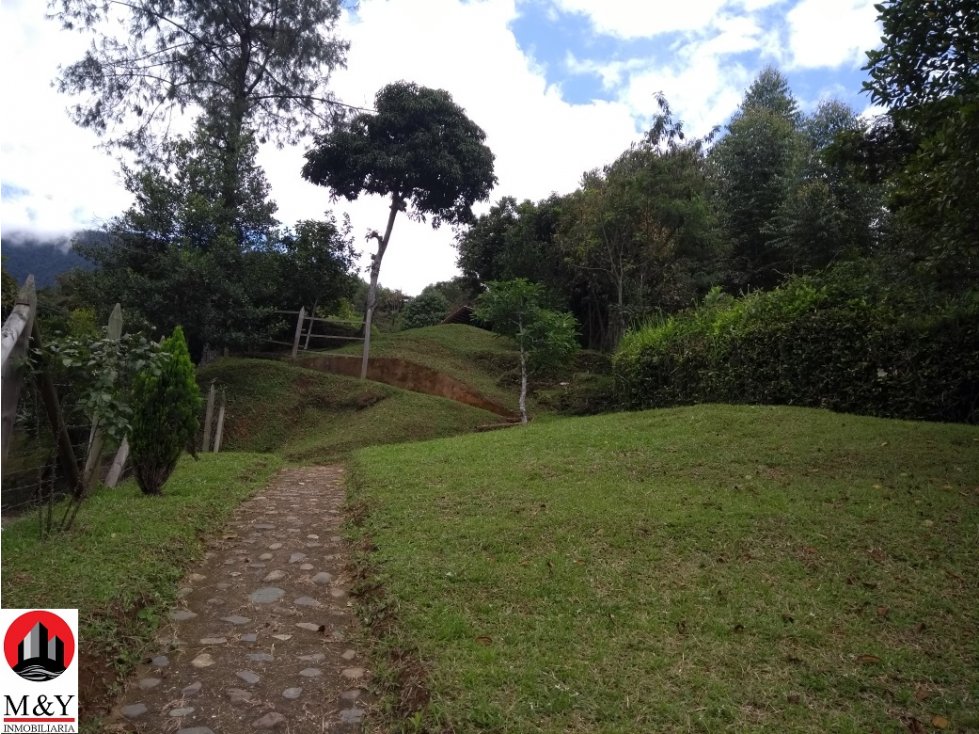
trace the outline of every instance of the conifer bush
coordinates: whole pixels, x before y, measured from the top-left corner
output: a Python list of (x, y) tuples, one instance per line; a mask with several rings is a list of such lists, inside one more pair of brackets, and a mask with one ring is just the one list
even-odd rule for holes
[(161, 352), (167, 356), (159, 372), (147, 371), (137, 376), (133, 389), (133, 413), (130, 436), (131, 457), (137, 482), (143, 494), (158, 495), (173, 471), (184, 448), (193, 439), (198, 429), (198, 417), (202, 402), (182, 327), (177, 326), (170, 337), (161, 344)]

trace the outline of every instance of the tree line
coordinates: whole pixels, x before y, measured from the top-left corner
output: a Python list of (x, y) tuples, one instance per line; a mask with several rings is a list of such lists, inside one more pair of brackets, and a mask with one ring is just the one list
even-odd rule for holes
[[(713, 287), (734, 295), (775, 288), (797, 276), (820, 272), (846, 262), (874, 262), (875, 273), (932, 290), (936, 298), (974, 288), (977, 272), (976, 234), (979, 230), (972, 194), (977, 170), (976, 142), (977, 12), (958, 2), (927, 4), (943, 7), (942, 19), (916, 14), (921, 3), (904, 0), (882, 4), (880, 16), (887, 34), (883, 48), (868, 55), (866, 88), (872, 100), (890, 106), (887, 114), (867, 121), (838, 100), (823, 101), (809, 114), (801, 112), (784, 76), (775, 68), (765, 68), (750, 85), (730, 122), (706, 136), (691, 139), (662, 98), (659, 113), (647, 133), (609, 165), (585, 173), (577, 190), (535, 202), (503, 197), (457, 238), (459, 268), (474, 291), (487, 282), (523, 278), (544, 285), (554, 306), (571, 309), (578, 321), (584, 346), (612, 351), (629, 328), (656, 321), (701, 302)], [(938, 74), (935, 59), (951, 59)], [(947, 24), (938, 36), (932, 31), (939, 20)]]
[[(610, 164), (584, 174), (577, 190), (534, 202), (504, 196), (475, 219), (470, 209), (493, 185), (492, 158), (480, 131), (443, 92), (398, 82), (380, 91), (373, 110), (351, 110), (329, 94), (329, 71), (344, 64), (346, 44), (334, 36), (340, 3), (266, 0), (251, 3), (143, 0), (130, 4), (128, 26), (107, 26), (104, 6), (92, 0), (54, 0), (51, 6), (64, 25), (96, 36), (85, 58), (63, 69), (58, 84), (78, 99), (74, 118), (134, 155), (123, 173), (135, 204), (108, 224), (102, 236), (77, 243), (77, 250), (100, 267), (64, 281), (66, 305), (105, 305), (120, 300), (164, 333), (182, 324), (193, 354), (243, 345), (275, 321), (274, 309), (316, 305), (326, 312), (363, 299), (387, 315), (408, 305), (406, 324), (428, 323), (443, 307), (474, 299), (490, 283), (523, 279), (541, 286), (543, 306), (574, 313), (583, 346), (612, 351), (628, 329), (696, 305), (715, 286), (731, 294), (772, 289), (791, 278), (849, 262), (875, 261), (881, 273), (949, 294), (969, 288), (977, 273), (977, 210), (971, 197), (977, 183), (977, 13), (966, 0), (891, 0), (880, 5), (884, 45), (868, 55), (866, 90), (889, 111), (873, 122), (864, 119), (833, 99), (804, 114), (780, 71), (768, 67), (755, 78), (728, 124), (703, 137), (690, 137), (664, 98), (649, 130)], [(302, 175), (329, 188), (332, 199), (379, 192), (392, 198), (390, 225), (399, 211), (458, 225), (456, 240), (461, 279), (427, 289), (417, 304), (378, 287), (380, 264), (391, 230), (380, 233), (368, 291), (353, 273), (353, 244), (349, 224), (331, 215), (286, 226), (277, 220), (267, 180), (255, 157), (259, 143), (318, 131)], [(166, 135), (169, 114), (194, 109), (196, 122), (187, 136)], [(428, 142), (456, 138), (459, 158), (439, 161)], [(472, 168), (447, 190), (435, 187), (461, 161)], [(389, 171), (392, 159), (411, 162)]]

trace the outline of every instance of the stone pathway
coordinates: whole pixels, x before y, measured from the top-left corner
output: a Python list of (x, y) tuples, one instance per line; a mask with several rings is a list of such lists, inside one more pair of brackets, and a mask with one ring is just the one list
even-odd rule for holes
[(201, 566), (183, 580), (169, 622), (159, 640), (160, 650), (139, 667), (114, 709), (106, 729), (119, 732), (185, 734), (228, 734), (269, 731), (355, 734), (361, 732), (367, 707), (364, 688), (368, 675), (362, 656), (347, 642), (357, 623), (347, 593), (349, 581), (344, 575), (347, 558), (340, 531), (340, 508), (345, 496), (342, 468), (334, 466), (284, 470), (268, 489), (241, 505), (220, 539), (211, 545)]

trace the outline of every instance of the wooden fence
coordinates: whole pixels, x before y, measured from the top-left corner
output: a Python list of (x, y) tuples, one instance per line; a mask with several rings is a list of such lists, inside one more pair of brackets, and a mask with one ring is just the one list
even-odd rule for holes
[(297, 357), (299, 351), (310, 351), (310, 343), (312, 339), (322, 339), (330, 341), (364, 341), (364, 336), (348, 336), (325, 334), (318, 334), (313, 331), (315, 323), (338, 324), (350, 324), (362, 326), (362, 322), (332, 318), (325, 318), (315, 317), (307, 313), (305, 307), (301, 307), (299, 311), (283, 310), (274, 311), (278, 314), (296, 316), (296, 324), (292, 342), (287, 342), (269, 338), (269, 343), (291, 347), (291, 358)]

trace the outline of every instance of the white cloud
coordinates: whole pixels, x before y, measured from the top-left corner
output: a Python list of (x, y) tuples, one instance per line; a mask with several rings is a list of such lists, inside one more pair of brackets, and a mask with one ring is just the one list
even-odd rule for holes
[(726, 120), (739, 104), (744, 91), (754, 72), (737, 63), (724, 62), (716, 55), (695, 52), (669, 68), (654, 68), (632, 76), (622, 95), (623, 100), (632, 106), (637, 106), (660, 90), (666, 97), (676, 117), (684, 122), (686, 130), (696, 135), (706, 134), (714, 126)]
[[(336, 74), (333, 83), (339, 97), (354, 104), (371, 105), (374, 93), (385, 84), (402, 79), (447, 90), (487, 134), (487, 143), (495, 153), (498, 184), (493, 200), (505, 194), (534, 200), (575, 189), (582, 172), (609, 162), (638, 135), (631, 111), (623, 104), (598, 101), (587, 105), (571, 105), (561, 99), (559, 88), (547, 85), (542, 71), (521, 51), (508, 25), (517, 12), (512, 0), (460, 3), (455, 0), (429, 0), (423, 4), (408, 0), (368, 0), (361, 3), (358, 21), (343, 30), (352, 43), (347, 70)], [(433, 231), (429, 226), (398, 218), (381, 271), (382, 283), (414, 293), (429, 283), (456, 275), (451, 229)], [(314, 216), (328, 206), (328, 191), (296, 182), (303, 155), (298, 151), (267, 152), (262, 155), (278, 198), (282, 220), (290, 221), (299, 216)], [(387, 202), (375, 196), (354, 203), (338, 202), (335, 209), (350, 212), (359, 246), (367, 230), (383, 228), (387, 214)], [(290, 193), (288, 200), (277, 193), (287, 188)], [(652, 109), (651, 98), (644, 107)]]
[(629, 39), (650, 37), (665, 33), (698, 30), (709, 24), (725, 4), (726, 0), (687, 0), (683, 2), (637, 2), (633, 0), (553, 0), (562, 11), (586, 15), (599, 32)]
[(56, 24), (44, 18), (44, 4), (29, 3), (22, 7), (5, 3), (0, 10), (0, 95), (5, 107), (0, 152), (0, 179), (28, 193), (0, 201), (0, 221), (5, 232), (24, 230), (42, 233), (62, 233), (84, 227), (96, 226), (128, 205), (128, 196), (120, 187), (114, 163), (101, 151), (96, 149), (98, 142), (94, 135), (71, 124), (66, 115), (67, 100), (50, 87), (59, 63), (79, 57), (86, 46), (85, 40), (74, 34), (58, 34)]
[(876, 21), (877, 12), (874, 8), (874, 0), (801, 0), (787, 15), (789, 30), (789, 46), (791, 54), (791, 68), (805, 69), (851, 67), (855, 68), (861, 66), (865, 60), (865, 53), (880, 44), (880, 30)]

